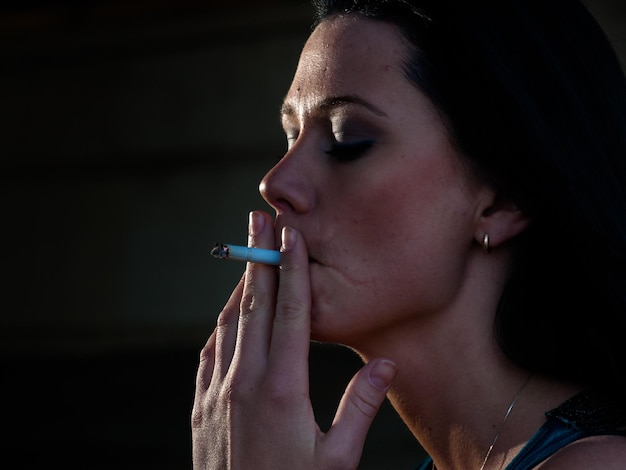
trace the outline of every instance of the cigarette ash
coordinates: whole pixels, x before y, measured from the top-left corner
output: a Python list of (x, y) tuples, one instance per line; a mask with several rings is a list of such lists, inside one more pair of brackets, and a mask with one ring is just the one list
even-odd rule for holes
[(228, 259), (229, 251), (229, 250), (228, 246), (221, 243), (216, 243), (215, 245), (210, 252), (212, 256), (213, 256), (220, 259)]

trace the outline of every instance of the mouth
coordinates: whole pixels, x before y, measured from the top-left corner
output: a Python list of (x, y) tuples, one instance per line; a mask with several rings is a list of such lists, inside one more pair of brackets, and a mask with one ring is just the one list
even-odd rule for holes
[[(277, 242), (277, 246), (281, 246), (281, 233), (284, 227), (288, 225), (295, 228), (299, 230), (296, 226), (287, 224), (282, 220), (280, 214), (275, 221), (275, 237)], [(309, 252), (308, 261), (310, 265), (317, 265), (324, 266), (324, 263), (323, 263)], [(312, 250), (315, 251), (314, 245), (312, 245), (307, 241), (302, 232), (300, 232), (304, 237), (306, 246), (308, 251)]]

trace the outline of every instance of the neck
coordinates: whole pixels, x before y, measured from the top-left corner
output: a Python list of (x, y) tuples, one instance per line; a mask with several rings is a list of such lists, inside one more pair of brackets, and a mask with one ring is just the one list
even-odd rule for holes
[[(504, 417), (513, 400), (529, 376), (528, 372), (511, 364), (497, 352), (490, 354), (466, 347), (462, 354), (424, 358), (420, 374), (402, 371), (415, 371), (414, 365), (399, 364), (400, 372), (389, 394), (390, 401), (415, 436), (429, 454), (439, 463), (438, 468), (479, 469), (500, 428)], [(519, 429), (521, 425), (518, 411), (527, 407), (523, 389), (504, 424)], [(495, 461), (503, 448), (509, 448), (513, 443), (503, 427), (490, 458)], [(527, 432), (523, 437), (530, 437)]]
[[(431, 339), (416, 336), (415, 343), (426, 345), (413, 355), (404, 353), (398, 348), (397, 353), (385, 354), (398, 364), (399, 372), (388, 394), (389, 400), (404, 422), (429, 455), (433, 457), (438, 470), (457, 469), (480, 469), (496, 434), (500, 433), (484, 469), (503, 468), (519, 451), (545, 421), (545, 412), (556, 407), (578, 391), (578, 387), (536, 375), (524, 386), (530, 373), (510, 362), (501, 352), (494, 340), (488, 347), (480, 347), (470, 342), (462, 344), (448, 343), (445, 348), (437, 348)], [(504, 426), (500, 429), (504, 416), (515, 397), (518, 396)]]
[[(499, 293), (494, 292), (494, 296), (481, 296), (485, 300), (470, 302), (467, 296), (462, 295), (444, 311), (426, 316), (419, 316), (409, 324), (404, 324), (392, 331), (382, 332), (355, 348), (366, 362), (375, 357), (388, 357), (397, 363), (399, 372), (388, 395), (391, 403), (423, 447), (433, 458), (438, 469), (480, 469), (490, 446), (512, 401), (529, 376), (529, 372), (515, 365), (505, 356), (496, 342), (493, 327), (496, 303)], [(576, 389), (536, 376), (520, 394), (490, 455), (485, 469), (495, 468), (510, 460), (545, 420), (544, 412), (555, 407), (574, 393)], [(470, 292), (481, 292), (471, 285)], [(490, 285), (497, 290), (497, 281)]]

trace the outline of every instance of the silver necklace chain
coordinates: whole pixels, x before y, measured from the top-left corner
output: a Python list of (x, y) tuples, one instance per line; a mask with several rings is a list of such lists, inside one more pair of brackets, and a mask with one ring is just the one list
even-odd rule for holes
[[(513, 398), (501, 422), (497, 432), (491, 444), (488, 449), (484, 459), (481, 466), (480, 465), (480, 470), (484, 470), (484, 469), (494, 447), (504, 428), (506, 422), (510, 414), (518, 399), (526, 387), (532, 377), (531, 373), (519, 389)], [(433, 460), (432, 470), (436, 470), (435, 464)]]

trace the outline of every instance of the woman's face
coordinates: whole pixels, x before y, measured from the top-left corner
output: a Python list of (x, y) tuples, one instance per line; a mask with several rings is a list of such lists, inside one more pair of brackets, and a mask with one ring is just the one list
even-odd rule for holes
[(313, 300), (312, 333), (314, 339), (342, 343), (353, 347), (389, 332), (400, 331), (414, 322), (441, 311), (454, 303), (462, 287), (469, 253), (475, 249), (474, 229), (484, 188), (471, 178), (452, 144), (439, 114), (427, 97), (405, 78), (402, 65), (408, 51), (405, 41), (392, 25), (351, 15), (328, 19), (317, 27), (304, 47), (296, 73), (282, 108), (282, 122), (288, 141), (288, 151), (263, 179), (260, 192), (277, 213), (276, 228), (288, 225), (300, 230), (306, 241), (310, 257), (310, 271)]

